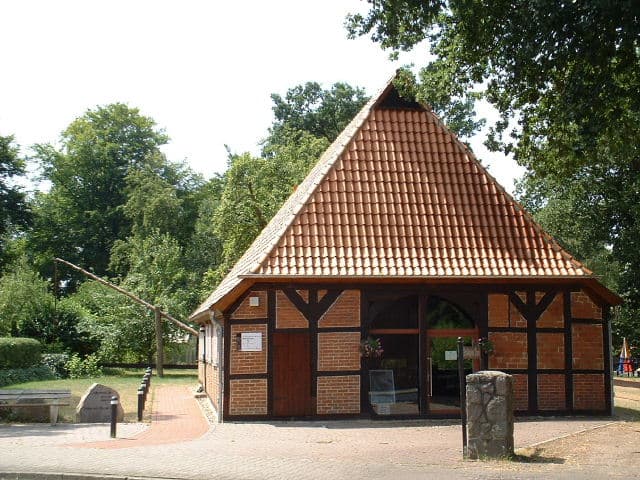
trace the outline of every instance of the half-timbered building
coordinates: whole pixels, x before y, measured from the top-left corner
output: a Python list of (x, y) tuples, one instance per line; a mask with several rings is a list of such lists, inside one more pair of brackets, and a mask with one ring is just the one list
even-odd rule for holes
[[(223, 419), (246, 419), (374, 416), (378, 417), (451, 416), (459, 413), (459, 385), (456, 367), (456, 339), (463, 336), (469, 352), (466, 370), (499, 369), (515, 376), (515, 409), (520, 414), (605, 414), (611, 411), (611, 384), (609, 308), (620, 300), (600, 283), (590, 270), (567, 252), (492, 178), (470, 151), (427, 106), (402, 99), (390, 82), (379, 95), (371, 99), (339, 136), (218, 287), (190, 317), (201, 325), (199, 378)], [(363, 356), (363, 343), (368, 343), (370, 356)]]

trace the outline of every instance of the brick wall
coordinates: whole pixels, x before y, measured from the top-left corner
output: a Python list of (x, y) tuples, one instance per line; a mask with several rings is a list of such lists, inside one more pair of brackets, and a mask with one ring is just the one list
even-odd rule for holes
[(517, 328), (527, 328), (527, 322), (515, 305), (511, 302), (510, 309), (509, 326)]
[(528, 410), (528, 376), (525, 374), (513, 374), (514, 382), (514, 411), (524, 411)]
[(345, 290), (324, 314), (319, 320), (318, 326), (320, 328), (360, 326), (360, 292), (357, 290)]
[(317, 382), (317, 414), (356, 414), (360, 413), (360, 375), (350, 375), (348, 376), (336, 376), (318, 377)]
[(217, 411), (220, 412), (218, 403), (219, 397), (219, 393), (220, 369), (215, 366), (210, 364), (206, 364), (206, 392)]
[[(231, 319), (247, 319), (266, 318), (267, 316), (268, 308), (267, 291), (252, 291), (242, 302), (231, 315)], [(257, 296), (259, 304), (258, 306), (250, 306), (250, 299)]]
[(580, 292), (571, 292), (571, 310), (573, 318), (590, 319), (602, 319), (602, 309), (592, 301), (590, 297), (582, 291)]
[[(263, 324), (231, 325), (230, 352), (230, 374), (246, 374), (267, 373), (267, 326)], [(249, 352), (239, 351), (237, 336), (243, 332), (262, 332), (262, 351), (254, 352)]]
[(488, 327), (509, 327), (509, 296), (502, 294), (490, 294), (488, 297)]
[(267, 415), (267, 379), (237, 379), (230, 381), (230, 392), (229, 415)]
[(332, 333), (318, 333), (318, 371), (331, 371), (360, 370), (360, 332), (334, 332)]
[(565, 369), (564, 333), (537, 333), (537, 367), (540, 369)]
[[(282, 291), (276, 291), (276, 328), (308, 328), (308, 322), (303, 315), (288, 298)], [(306, 298), (307, 294), (305, 293), (304, 297)], [(298, 291), (300, 294), (304, 292)]]
[(499, 332), (489, 332), (489, 340), (494, 344), (494, 352), (489, 357), (489, 369), (525, 369), (528, 367), (527, 344), (527, 337), (526, 333)]
[(601, 324), (572, 324), (572, 342), (573, 364), (573, 369), (603, 369), (603, 328)]
[(538, 408), (541, 410), (563, 410), (566, 408), (565, 387), (565, 374), (542, 374), (537, 377), (538, 391)]
[[(564, 328), (564, 302), (562, 293), (558, 293), (551, 303), (541, 315), (537, 321), (537, 327), (542, 328)], [(536, 292), (536, 304), (540, 301), (544, 295), (544, 292)]]
[(605, 399), (604, 374), (573, 374), (573, 401), (575, 410), (598, 410), (603, 411), (606, 407)]

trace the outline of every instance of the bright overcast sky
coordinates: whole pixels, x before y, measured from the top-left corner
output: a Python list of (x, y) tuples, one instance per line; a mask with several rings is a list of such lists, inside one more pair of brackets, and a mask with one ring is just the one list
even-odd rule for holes
[[(367, 38), (348, 40), (343, 25), (345, 14), (366, 8), (365, 2), (354, 0), (325, 0), (321, 2), (302, 0), (209, 1), (117, 0), (104, 1), (72, 0), (1, 0), (0, 7), (3, 73), (0, 77), (0, 135), (13, 134), (25, 154), (29, 145), (56, 141), (61, 131), (89, 108), (114, 102), (124, 102), (153, 118), (172, 140), (164, 150), (170, 160), (186, 160), (192, 168), (208, 177), (226, 168), (226, 144), (233, 152), (258, 151), (257, 143), (265, 136), (272, 119), (270, 93), (284, 94), (289, 87), (308, 81), (317, 81), (325, 87), (340, 81), (365, 88), (369, 95), (376, 93), (401, 65), (412, 62), (418, 65), (425, 64), (426, 50), (402, 56), (399, 62), (390, 62), (385, 52)], [(511, 192), (513, 178), (522, 174), (514, 162), (487, 152), (481, 145), (483, 137), (472, 142), (473, 149), (502, 184)]]

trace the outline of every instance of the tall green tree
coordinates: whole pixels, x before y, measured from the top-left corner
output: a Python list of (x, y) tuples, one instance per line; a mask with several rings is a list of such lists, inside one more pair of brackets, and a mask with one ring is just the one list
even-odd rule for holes
[[(528, 169), (521, 191), (525, 198), (536, 201), (540, 218), (548, 220), (548, 228), (560, 237), (567, 235), (567, 225), (575, 225), (578, 217), (580, 231), (573, 231), (575, 254), (586, 259), (593, 255), (589, 242), (581, 239), (597, 239), (596, 246), (608, 249), (619, 268), (618, 290), (625, 298), (625, 307), (619, 318), (637, 318), (640, 311), (640, 261), (637, 254), (640, 242), (640, 3), (629, 1), (607, 2), (596, 0), (543, 2), (515, 1), (471, 2), (467, 1), (425, 2), (409, 0), (370, 1), (369, 13), (348, 16), (347, 27), (351, 36), (368, 35), (382, 46), (395, 52), (410, 49), (423, 40), (429, 42), (434, 59), (420, 71), (417, 90), (425, 99), (468, 98), (482, 96), (497, 108), (502, 117), (493, 128), (488, 146), (513, 154), (517, 162)], [(635, 319), (626, 331), (633, 334), (636, 344), (640, 343), (640, 325)]]
[(213, 219), (213, 232), (221, 247), (221, 256), (215, 267), (210, 268), (205, 278), (204, 287), (213, 286), (222, 279), (307, 174), (322, 154), (368, 100), (363, 89), (337, 82), (327, 90), (314, 81), (288, 89), (284, 97), (278, 94), (272, 94), (274, 120), (267, 137), (263, 142), (262, 156), (256, 157), (249, 154), (234, 154), (229, 152), (228, 168), (223, 177), (218, 202)]
[(330, 142), (334, 140), (357, 113), (368, 99), (363, 89), (339, 82), (332, 85), (329, 89), (323, 89), (318, 82), (309, 82), (289, 88), (284, 97), (275, 93), (271, 95), (273, 104), (272, 109), (275, 116), (266, 145), (282, 142), (286, 143), (287, 139), (291, 132), (298, 131), (304, 131), (318, 138), (324, 138)]
[(159, 155), (159, 147), (167, 142), (167, 136), (157, 128), (153, 120), (140, 114), (138, 110), (123, 104), (117, 103), (90, 110), (73, 122), (61, 135), (61, 150), (49, 145), (35, 146), (36, 156), (43, 166), (43, 177), (51, 183), (50, 191), (37, 196), (35, 204), (35, 227), (30, 238), (30, 248), (36, 254), (39, 265), (49, 265), (53, 256), (60, 256), (102, 275), (108, 273), (109, 253), (114, 242), (127, 236), (131, 229), (131, 222), (126, 216), (122, 206), (126, 203), (127, 178), (131, 171), (142, 168), (155, 156)]
[(29, 223), (31, 218), (29, 208), (24, 191), (16, 182), (25, 176), (25, 164), (24, 159), (20, 157), (19, 148), (15, 145), (13, 136), (0, 136), (0, 271), (4, 263), (3, 259), (8, 237), (18, 229), (26, 227)]

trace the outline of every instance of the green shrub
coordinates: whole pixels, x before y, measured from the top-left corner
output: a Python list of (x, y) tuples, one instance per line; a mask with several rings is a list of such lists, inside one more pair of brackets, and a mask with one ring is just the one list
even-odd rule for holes
[(8, 337), (0, 337), (0, 369), (28, 368), (40, 364), (42, 347), (39, 341), (32, 338)]
[(73, 354), (70, 358), (66, 365), (70, 378), (84, 378), (97, 377), (102, 375), (102, 370), (98, 363), (98, 359), (97, 355), (90, 355), (83, 359), (78, 354)]
[(69, 378), (69, 373), (66, 365), (70, 358), (68, 354), (64, 353), (43, 353), (42, 356), (42, 365), (46, 366), (52, 371), (56, 378)]
[(33, 367), (14, 369), (0, 369), (0, 387), (33, 381), (47, 380), (51, 380), (55, 378), (55, 376), (51, 370), (47, 366), (42, 365)]

